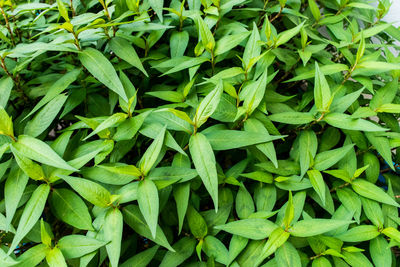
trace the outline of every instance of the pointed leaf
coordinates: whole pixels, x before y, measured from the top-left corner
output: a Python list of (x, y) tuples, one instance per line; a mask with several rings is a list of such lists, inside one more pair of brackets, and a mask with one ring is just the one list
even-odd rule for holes
[(331, 219), (306, 219), (308, 220), (303, 220), (296, 222), (290, 230), (291, 235), (298, 237), (307, 237), (314, 236), (325, 233), (343, 226), (348, 225), (353, 221), (347, 221)]
[[(140, 59), (135, 50), (128, 41), (120, 37), (113, 37), (110, 42), (110, 47), (116, 55), (138, 69), (144, 74), (148, 77), (148, 75), (141, 62)], [(152, 0), (156, 2), (160, 0)]]
[(361, 179), (357, 179), (352, 183), (352, 187), (355, 192), (362, 196), (379, 202), (398, 207), (400, 207), (400, 206), (396, 201), (380, 188), (377, 186), (365, 180), (360, 178)]
[(13, 143), (13, 147), (20, 153), (26, 157), (32, 160), (38, 161), (38, 162), (58, 168), (73, 171), (78, 171), (74, 168), (68, 164), (55, 152), (47, 144), (40, 140), (26, 135), (22, 135), (18, 137), (18, 142)]
[(141, 213), (142, 212), (143, 216), (149, 227), (152, 234), (153, 238), (155, 238), (157, 228), (159, 208), (159, 200), (158, 191), (156, 186), (152, 180), (148, 179), (145, 179), (139, 182), (138, 191), (138, 202)]
[(121, 249), (121, 244), (123, 232), (123, 216), (118, 208), (113, 208), (108, 211), (105, 217), (104, 226), (104, 239), (109, 241), (106, 245), (107, 252), (110, 262), (111, 267), (117, 267), (120, 259)]
[(202, 133), (198, 133), (191, 136), (189, 142), (189, 148), (192, 158), (195, 167), (199, 175), (202, 180), (204, 185), (211, 196), (216, 210), (218, 209), (218, 179), (216, 167), (216, 162), (215, 158), (214, 153), (210, 144), (206, 137)]
[(68, 235), (62, 237), (57, 244), (58, 248), (62, 251), (63, 254), (66, 259), (77, 258), (81, 257), (92, 252), (97, 250), (102, 247), (107, 243), (87, 236), (79, 235)]
[(154, 167), (155, 162), (156, 162), (161, 150), (164, 143), (164, 139), (165, 135), (166, 127), (163, 127), (162, 129), (154, 140), (152, 144), (148, 147), (146, 151), (142, 157), (138, 165), (139, 165), (140, 171), (144, 174), (142, 175), (147, 175), (150, 170)]
[(74, 177), (70, 176), (60, 175), (58, 176), (66, 182), (77, 192), (84, 198), (92, 204), (103, 208), (108, 207), (111, 203), (111, 195), (109, 191), (99, 184), (83, 178)]
[(98, 80), (105, 85), (111, 90), (118, 94), (122, 99), (128, 102), (127, 96), (126, 95), (122, 84), (113, 66), (103, 54), (99, 51), (93, 48), (87, 48), (78, 55), (79, 59), (85, 68)]
[(50, 190), (50, 186), (46, 184), (42, 184), (35, 190), (26, 205), (23, 212), (15, 235), (7, 255), (11, 254), (20, 242), (29, 232), (33, 227), (39, 219), (42, 214), (48, 195)]
[(63, 188), (59, 189), (53, 189), (52, 193), (49, 200), (53, 211), (56, 216), (63, 221), (68, 224), (76, 228), (84, 230), (93, 230), (92, 224), (92, 220), (87, 207), (83, 200), (77, 195), (73, 191), (66, 189)]

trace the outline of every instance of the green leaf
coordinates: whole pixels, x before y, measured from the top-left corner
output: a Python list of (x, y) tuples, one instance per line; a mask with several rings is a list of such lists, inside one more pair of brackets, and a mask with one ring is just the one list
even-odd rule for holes
[(196, 244), (196, 240), (192, 238), (187, 237), (183, 237), (183, 238), (176, 242), (173, 246), (175, 252), (168, 251), (165, 255), (161, 262), (160, 267), (167, 267), (178, 266), (181, 264), (188, 258), (192, 255), (195, 249)]
[(157, 253), (159, 247), (160, 246), (156, 245), (152, 247), (134, 255), (134, 256), (130, 258), (120, 265), (122, 267), (146, 267)]
[(202, 239), (207, 235), (208, 231), (207, 223), (204, 219), (193, 206), (189, 205), (187, 211), (187, 216), (186, 216), (189, 226), (190, 230), (194, 237), (198, 239)]
[(237, 148), (244, 147), (257, 144), (260, 144), (283, 138), (284, 136), (273, 136), (261, 135), (256, 132), (251, 132), (232, 130), (216, 130), (208, 132), (204, 133), (204, 134), (214, 150), (227, 150)]
[(183, 102), (184, 99), (182, 94), (180, 92), (172, 91), (156, 91), (152, 92), (146, 92), (147, 95), (150, 95), (161, 99), (166, 101), (178, 103)]
[(184, 60), (181, 63), (173, 65), (173, 67), (169, 70), (163, 73), (161, 76), (169, 75), (183, 70), (198, 66), (205, 62), (209, 61), (210, 60), (206, 57), (200, 56), (202, 57), (197, 57), (191, 58), (186, 56), (182, 56), (184, 57), (180, 57)]
[(246, 38), (249, 36), (250, 32), (246, 31), (247, 32), (236, 33), (238, 34), (226, 35), (222, 36), (219, 40), (216, 41), (216, 45), (215, 50), (214, 52), (215, 56), (220, 55), (224, 53), (229, 51), (238, 45)]
[[(366, 136), (368, 140), (379, 153), (383, 158), (386, 162), (392, 162), (392, 155), (391, 148), (388, 138), (379, 136), (375, 133), (365, 133), (365, 137)], [(389, 164), (389, 167), (393, 170), (395, 170), (393, 164)]]
[(285, 229), (289, 229), (290, 226), (294, 218), (294, 209), (292, 193), (293, 192), (289, 191), (289, 198), (286, 205), (285, 210), (283, 221), (283, 225), (285, 226)]
[(252, 114), (254, 110), (258, 107), (262, 100), (263, 100), (267, 84), (268, 73), (266, 70), (260, 77), (258, 80), (253, 83), (248, 87), (247, 87), (249, 92), (245, 95), (243, 106), (246, 110), (246, 114), (248, 115)]
[(335, 113), (343, 113), (359, 98), (361, 94), (364, 90), (364, 88), (361, 88), (361, 89), (349, 94), (342, 96), (344, 97), (338, 98), (339, 97), (334, 98), (333, 102), (330, 108), (330, 112)]
[(138, 164), (141, 172), (144, 176), (148, 174), (148, 173), (154, 166), (159, 156), (164, 143), (164, 142), (166, 127), (164, 127), (158, 134), (151, 145), (149, 146)]
[[(358, 195), (348, 188), (344, 188), (336, 190), (338, 198), (346, 208), (346, 209), (350, 211), (354, 211), (354, 217), (357, 223), (361, 222), (360, 221), (361, 211), (361, 201)], [(350, 181), (350, 177), (349, 180), (347, 181)]]
[(145, 237), (166, 248), (171, 251), (175, 251), (169, 244), (165, 235), (162, 230), (160, 226), (157, 227), (156, 236), (157, 237), (153, 238), (149, 228), (144, 219), (138, 206), (133, 205), (129, 205), (124, 207), (123, 211), (124, 219), (125, 223), (129, 225), (133, 229), (140, 235)]
[(146, 112), (132, 118), (128, 118), (117, 127), (116, 132), (112, 138), (116, 141), (120, 141), (129, 140), (133, 138), (137, 132), (141, 127), (145, 119), (149, 114), (149, 112)]
[(317, 62), (315, 62), (315, 72), (314, 93), (314, 98), (315, 104), (319, 112), (325, 112), (329, 110), (329, 107), (332, 101), (332, 98), (330, 89), (326, 79), (324, 75), (320, 70), (319, 66)]
[[(344, 64), (328, 64), (330, 65), (325, 65), (320, 67), (320, 70), (325, 76), (334, 74), (340, 72), (348, 70), (348, 66)], [(315, 77), (315, 69), (308, 71), (306, 71), (298, 75), (293, 78), (286, 81), (287, 82), (292, 82), (301, 80), (308, 79)]]
[(370, 252), (371, 258), (375, 266), (389, 267), (392, 266), (392, 254), (390, 249), (388, 245), (389, 245), (385, 238), (381, 236), (379, 236), (370, 241)]
[(173, 194), (176, 204), (178, 216), (178, 223), (179, 233), (181, 232), (189, 201), (190, 191), (190, 183), (188, 182), (186, 183), (178, 184), (174, 186), (173, 190)]
[[(245, 132), (252, 132), (259, 133), (259, 135), (266, 136), (270, 136), (269, 132), (259, 120), (250, 118), (252, 119), (246, 119), (244, 126)], [(265, 155), (267, 156), (269, 160), (273, 163), (276, 168), (278, 167), (278, 163), (275, 148), (273, 142), (269, 142), (265, 143), (257, 144), (256, 147), (259, 150)]]
[(18, 137), (18, 142), (13, 143), (13, 147), (20, 153), (26, 157), (32, 160), (38, 161), (38, 162), (58, 168), (73, 171), (78, 171), (74, 168), (68, 164), (55, 152), (47, 144), (40, 140), (26, 135), (22, 135)]
[(195, 167), (199, 175), (202, 180), (204, 185), (211, 196), (214, 203), (214, 206), (217, 212), (218, 206), (218, 179), (216, 167), (216, 162), (215, 158), (214, 153), (210, 144), (206, 137), (202, 133), (198, 133), (191, 136), (189, 140), (189, 148), (192, 159)]
[(365, 171), (366, 178), (369, 182), (374, 183), (377, 181), (380, 174), (380, 164), (379, 160), (376, 155), (373, 154), (369, 152), (365, 152), (363, 156), (363, 162), (365, 166), (369, 166)]
[(149, 173), (148, 178), (154, 181), (158, 187), (162, 185), (163, 182), (167, 183), (170, 182), (174, 183), (178, 181), (180, 183), (191, 180), (197, 176), (198, 175), (196, 170), (191, 168), (181, 167), (170, 166), (168, 167), (159, 167), (154, 169)]
[(229, 261), (228, 255), (228, 251), (225, 246), (220, 240), (213, 236), (208, 235), (204, 240), (203, 244), (202, 249), (209, 258), (214, 258), (216, 262), (223, 264), (225, 264)]
[(213, 51), (215, 46), (215, 42), (214, 37), (210, 30), (208, 26), (200, 16), (197, 16), (197, 21), (199, 33), (199, 36), (204, 47), (208, 51)]
[(258, 29), (255, 23), (253, 23), (253, 28), (250, 36), (245, 47), (245, 49), (243, 55), (243, 68), (248, 72), (250, 72), (251, 68), (251, 60), (259, 56), (261, 52), (261, 47), (259, 43), (258, 42), (260, 39), (260, 37)]
[(388, 227), (382, 230), (382, 234), (383, 234), (391, 238), (392, 239), (396, 240), (398, 243), (400, 240), (400, 233), (396, 228), (390, 227)]
[(370, 108), (374, 110), (379, 108), (383, 105), (392, 103), (397, 93), (398, 89), (398, 81), (397, 79), (393, 79), (393, 80), (387, 83), (376, 92), (372, 99), (370, 103)]
[(66, 182), (78, 193), (85, 199), (94, 205), (104, 208), (109, 206), (111, 203), (111, 195), (109, 191), (99, 184), (83, 178), (74, 177), (70, 176), (60, 175), (58, 176)]
[(24, 171), (26, 175), (35, 180), (41, 180), (45, 179), (45, 175), (41, 166), (40, 165), (35, 163), (22, 155), (14, 148), (12, 144), (10, 146), (11, 150), (13, 153), (15, 160), (20, 168)]
[(308, 2), (311, 12), (313, 16), (316, 21), (319, 21), (321, 17), (321, 14), (318, 6), (315, 1), (316, 0), (308, 0)]
[(261, 255), (259, 257), (259, 262), (260, 262), (264, 259), (272, 254), (280, 247), (285, 243), (290, 236), (290, 233), (285, 231), (282, 228), (278, 227), (271, 233), (269, 237), (267, 242), (263, 248)]
[(49, 199), (51, 207), (53, 212), (59, 219), (72, 226), (79, 229), (84, 230), (93, 230), (92, 224), (92, 220), (87, 207), (83, 200), (71, 190), (61, 188), (59, 189), (53, 189)]
[[(25, 119), (33, 114), (43, 107), (55, 98), (59, 96), (65, 89), (69, 87), (71, 83), (72, 83), (77, 79), (80, 74), (82, 70), (81, 68), (77, 68), (70, 71), (68, 72), (61, 77), (52, 84), (48, 90), (46, 94), (24, 118)], [(58, 108), (57, 106), (56, 109)]]
[(184, 56), (186, 48), (187, 48), (189, 41), (189, 35), (187, 31), (182, 31), (180, 32), (176, 31), (171, 34), (170, 41), (170, 50), (171, 58)]
[(243, 185), (241, 185), (236, 196), (236, 207), (235, 205), (237, 215), (240, 219), (244, 219), (248, 218), (251, 214), (255, 212), (255, 209), (254, 204), (252, 198), (250, 194)]
[(250, 241), (248, 245), (241, 255), (237, 258), (237, 263), (241, 266), (253, 266), (259, 264), (261, 264), (259, 258), (262, 252), (262, 250), (266, 242), (266, 240), (259, 240), (257, 241)]
[(246, 246), (248, 243), (248, 239), (237, 235), (233, 235), (230, 242), (229, 247), (229, 260), (227, 265), (229, 265), (242, 251)]
[(301, 261), (300, 256), (298, 252), (294, 246), (289, 242), (286, 242), (280, 246), (276, 251), (275, 253), (277, 262), (279, 262), (279, 266), (281, 264), (285, 266), (300, 267), (301, 267)]
[(146, 71), (143, 66), (141, 61), (135, 50), (128, 41), (120, 37), (113, 37), (110, 42), (110, 47), (115, 54), (119, 57), (127, 62), (131, 65), (138, 69), (144, 74), (148, 77), (148, 75)]
[(298, 164), (299, 163), (288, 160), (278, 160), (278, 163), (279, 167), (275, 167), (273, 163), (271, 162), (265, 162), (256, 164), (256, 166), (258, 166), (269, 172), (284, 176), (297, 175), (301, 174), (300, 173), (300, 169)]
[(261, 240), (267, 238), (278, 226), (270, 221), (263, 219), (254, 218), (252, 219), (247, 219), (230, 222), (224, 225), (220, 225), (213, 227), (216, 229), (225, 231), (232, 234), (255, 240)]
[(385, 131), (389, 129), (387, 129), (379, 126), (369, 121), (361, 119), (353, 119), (350, 115), (337, 113), (330, 113), (325, 116), (323, 120), (332, 126), (335, 127), (348, 130), (356, 130), (368, 132)]
[(19, 255), (18, 261), (18, 265), (16, 266), (23, 267), (29, 267), (36, 266), (41, 263), (46, 256), (47, 254), (50, 250), (46, 245), (42, 244), (38, 244), (29, 249), (20, 256)]
[(124, 121), (127, 117), (127, 115), (123, 113), (116, 113), (112, 115), (105, 120), (96, 127), (93, 132), (92, 132), (86, 137), (82, 140), (84, 141), (89, 138), (102, 131), (109, 128), (114, 127), (118, 124)]
[(43, 219), (41, 219), (40, 223), (41, 235), (41, 239), (42, 243), (49, 247), (51, 247), (52, 239), (49, 233), (47, 232)]
[(42, 184), (35, 190), (29, 200), (25, 206), (15, 235), (11, 245), (7, 254), (10, 255), (14, 250), (20, 242), (29, 232), (38, 221), (43, 211), (50, 190), (50, 186), (46, 184)]
[(192, 133), (192, 126), (193, 122), (191, 120), (185, 112), (173, 109), (161, 109), (163, 110), (159, 110), (152, 113), (149, 119), (153, 120), (155, 121), (166, 125), (168, 129), (176, 131), (183, 131), (188, 133)]
[(11, 77), (5, 77), (0, 80), (0, 106), (4, 108), (5, 108), (8, 102), (11, 92), (12, 89), (14, 85), (13, 81)]
[(368, 107), (359, 107), (351, 116), (351, 118), (356, 119), (361, 118), (365, 118), (375, 116), (377, 115), (375, 111)]
[(121, 204), (137, 200), (137, 191), (139, 182), (133, 182), (121, 187), (116, 193), (117, 193), (118, 197), (117, 201)]
[(318, 146), (318, 142), (316, 134), (312, 131), (308, 130), (304, 131), (301, 131), (300, 135), (299, 136), (299, 152), (300, 162), (301, 176), (305, 176), (304, 175), (310, 167), (311, 161), (316, 155), (317, 150)]
[(223, 92), (223, 85), (222, 80), (220, 80), (217, 85), (200, 103), (196, 110), (196, 113), (193, 119), (194, 122), (197, 127), (198, 128), (207, 121), (207, 120), (214, 112), (218, 106), (221, 96)]
[(325, 188), (326, 188), (324, 180), (321, 173), (317, 170), (310, 170), (306, 172), (314, 189), (321, 199), (324, 206), (326, 201), (325, 196)]
[(66, 95), (61, 94), (54, 98), (39, 111), (32, 120), (28, 122), (24, 133), (28, 135), (33, 137), (37, 137), (47, 129), (54, 120), (57, 115), (63, 106), (63, 105), (67, 99)]
[[(376, 226), (380, 229), (383, 227), (384, 223), (384, 217), (383, 212), (379, 203), (373, 200), (364, 197), (360, 197), (362, 204), (364, 213), (366, 217), (370, 220), (372, 224)], [(390, 207), (397, 208), (393, 206), (392, 206)]]
[(399, 207), (400, 207), (400, 206), (396, 201), (380, 188), (373, 184), (361, 178), (356, 180), (351, 184), (354, 191), (360, 195), (367, 198), (383, 203), (394, 206)]
[(400, 104), (396, 104), (386, 103), (388, 104), (383, 104), (379, 107), (376, 110), (376, 112), (394, 113), (400, 113)]
[(379, 232), (377, 227), (373, 225), (361, 225), (352, 228), (348, 230), (348, 231), (337, 236), (336, 237), (345, 242), (361, 242), (370, 240), (380, 235), (380, 232)]
[(255, 172), (247, 173), (242, 173), (240, 176), (265, 183), (269, 183), (269, 184), (273, 183), (273, 176), (269, 173), (261, 171), (253, 171)]
[(332, 219), (305, 219), (307, 220), (302, 220), (295, 223), (290, 230), (290, 235), (298, 237), (307, 237), (319, 235), (341, 227), (348, 225), (352, 223), (352, 221), (347, 221)]
[(111, 90), (118, 94), (124, 101), (128, 102), (128, 99), (126, 95), (122, 84), (113, 66), (103, 54), (99, 51), (95, 49), (91, 48), (87, 48), (78, 55), (79, 59), (85, 68), (98, 80), (106, 86)]
[(327, 258), (322, 256), (317, 258), (312, 261), (312, 267), (327, 267), (332, 266), (330, 262)]
[(361, 59), (365, 52), (365, 40), (361, 32), (361, 38), (360, 43), (358, 47), (356, 57), (356, 61), (357, 63), (360, 62)]
[(11, 117), (9, 117), (7, 113), (3, 107), (1, 105), (0, 107), (0, 135), (6, 135), (12, 137), (14, 136), (13, 131), (13, 125)]
[(277, 39), (275, 43), (275, 47), (277, 47), (281, 45), (286, 43), (296, 35), (299, 33), (305, 22), (304, 20), (302, 23), (293, 28), (282, 32), (278, 34)]
[(4, 191), (5, 209), (7, 217), (6, 218), (6, 231), (10, 230), (11, 222), (18, 207), (19, 202), (20, 202), (29, 179), (29, 178), (21, 169), (14, 165), (11, 170), (7, 179), (5, 183)]
[[(163, 131), (163, 127), (164, 128), (161, 124), (157, 123), (152, 123), (150, 124), (145, 124), (145, 125), (140, 131), (141, 134), (153, 139), (156, 139), (158, 134)], [(176, 141), (169, 131), (166, 131), (165, 138), (164, 142), (166, 146), (171, 148), (176, 151), (184, 155), (186, 155), (186, 154)]]
[(317, 154), (315, 158), (314, 165), (313, 167), (317, 170), (322, 171), (327, 169), (334, 165), (344, 157), (354, 146), (353, 144), (349, 144), (344, 146), (343, 147), (331, 150), (322, 152)]
[(272, 121), (273, 121), (281, 123), (298, 125), (301, 124), (307, 124), (315, 120), (314, 117), (311, 113), (301, 112), (282, 112), (280, 113), (276, 113), (267, 117)]
[(63, 254), (66, 259), (79, 258), (92, 252), (97, 250), (107, 244), (106, 242), (95, 239), (87, 236), (79, 235), (66, 235), (59, 240), (57, 244), (58, 248), (62, 251)]
[(67, 262), (66, 264), (65, 259), (61, 251), (58, 247), (54, 247), (48, 252), (46, 256), (46, 260), (49, 266), (50, 267), (67, 267)]
[(68, 12), (62, 1), (63, 0), (57, 0), (57, 4), (60, 16), (62, 16), (66, 22), (69, 22), (70, 20), (68, 14)]
[(104, 164), (89, 168), (84, 168), (81, 173), (84, 176), (90, 179), (104, 183), (109, 184), (119, 185), (123, 185), (127, 184), (132, 181), (138, 179), (142, 175), (139, 169), (132, 165), (127, 165), (119, 163), (113, 164)]
[(156, 234), (158, 220), (159, 206), (159, 200), (158, 191), (156, 186), (152, 180), (148, 179), (145, 179), (139, 182), (138, 191), (138, 202), (141, 213), (142, 212), (143, 216), (149, 227), (152, 234), (153, 238), (155, 238)]
[(105, 216), (104, 223), (104, 239), (109, 241), (106, 245), (107, 252), (110, 262), (111, 267), (117, 267), (120, 259), (121, 249), (121, 244), (123, 233), (123, 216), (118, 208), (114, 208), (109, 210)]
[(363, 253), (359, 252), (351, 252), (343, 251), (342, 253), (347, 263), (351, 265), (349, 266), (360, 266), (373, 267), (369, 260)]
[(399, 70), (400, 66), (397, 64), (385, 62), (373, 61), (362, 61), (362, 62), (358, 64), (352, 74), (352, 76), (358, 76), (356, 75), (365, 76), (369, 76), (378, 74), (388, 72), (392, 70)]
[(149, 0), (149, 3), (151, 7), (154, 11), (162, 23), (163, 21), (163, 17), (162, 12), (164, 4), (164, 1), (162, 0)]

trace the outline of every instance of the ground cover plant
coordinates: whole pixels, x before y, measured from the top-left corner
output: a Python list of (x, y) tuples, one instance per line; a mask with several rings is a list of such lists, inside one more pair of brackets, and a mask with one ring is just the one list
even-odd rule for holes
[(171, 0), (11, 1), (0, 0), (0, 73), (0, 266), (244, 266), (398, 266), (398, 250), (400, 239), (397, 197), (400, 193), (400, 182), (396, 172), (400, 159), (399, 94), (400, 61), (396, 41), (400, 41), (400, 30), (381, 20), (391, 7), (388, 0), (380, 0), (376, 7), (364, 1), (342, 0), (264, 0)]

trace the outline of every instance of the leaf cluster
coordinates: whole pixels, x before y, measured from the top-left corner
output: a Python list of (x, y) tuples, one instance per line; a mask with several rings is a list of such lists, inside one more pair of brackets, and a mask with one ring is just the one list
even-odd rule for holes
[(0, 266), (80, 266), (166, 266), (230, 266), (234, 267), (269, 266), (397, 266), (400, 242), (398, 203), (400, 183), (396, 168), (400, 162), (400, 99), (399, 90), (400, 64), (399, 52), (400, 30), (382, 19), (390, 8), (390, 0), (379, 0), (377, 8), (362, 0), (182, 0), (79, 0), (9, 1), (0, 1)]

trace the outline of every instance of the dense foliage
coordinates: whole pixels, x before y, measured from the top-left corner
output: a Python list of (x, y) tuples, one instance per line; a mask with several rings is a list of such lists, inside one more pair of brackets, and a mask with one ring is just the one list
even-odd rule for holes
[(383, 267), (398, 266), (397, 254), (400, 238), (397, 196), (400, 192), (400, 181), (395, 171), (400, 159), (400, 127), (398, 121), (400, 110), (399, 84), (400, 66), (395, 40), (400, 40), (400, 30), (381, 20), (390, 8), (389, 0), (380, 0), (377, 8), (361, 0), (251, 0), (171, 0), (90, 0), (29, 1), (24, 3), (1, 0), (0, 53), (1, 64), (0, 97), (0, 266), (179, 266), (376, 266)]

